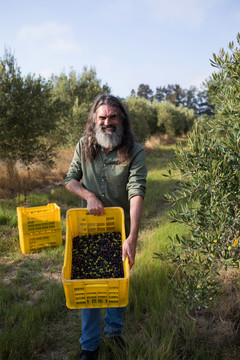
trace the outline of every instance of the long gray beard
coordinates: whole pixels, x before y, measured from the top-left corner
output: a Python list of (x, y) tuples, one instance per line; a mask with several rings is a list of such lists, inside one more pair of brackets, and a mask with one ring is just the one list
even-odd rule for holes
[(119, 126), (120, 127), (117, 127), (115, 131), (110, 133), (105, 133), (101, 128), (96, 126), (95, 131), (97, 143), (104, 148), (113, 148), (119, 145), (121, 145), (120, 144), (122, 140), (123, 128), (121, 123)]

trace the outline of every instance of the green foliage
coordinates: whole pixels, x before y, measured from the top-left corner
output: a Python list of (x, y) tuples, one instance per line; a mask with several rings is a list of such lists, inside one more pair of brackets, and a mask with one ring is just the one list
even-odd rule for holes
[(97, 79), (96, 71), (92, 68), (88, 70), (85, 66), (82, 74), (78, 74), (73, 70), (71, 70), (68, 76), (63, 73), (58, 76), (53, 76), (52, 79), (54, 85), (52, 91), (52, 95), (53, 99), (60, 101), (62, 105), (62, 111), (58, 122), (58, 126), (55, 132), (55, 136), (58, 140), (59, 143), (71, 146), (75, 144), (82, 135), (92, 103), (96, 96), (103, 93), (110, 93), (110, 89), (107, 84), (101, 85), (101, 81)]
[[(181, 105), (185, 105), (186, 90), (185, 92), (185, 90), (181, 88), (179, 84), (175, 84), (173, 85), (171, 84), (166, 87), (158, 87), (156, 90), (156, 100), (157, 100), (162, 97), (162, 100), (168, 101), (173, 104), (177, 106)], [(188, 98), (190, 94), (188, 91)]]
[(150, 88), (149, 85), (145, 84), (140, 84), (138, 88), (137, 95), (139, 97), (144, 98), (148, 100), (152, 100), (153, 92)]
[(158, 127), (160, 131), (167, 134), (171, 137), (178, 136), (186, 133), (192, 128), (194, 121), (196, 117), (193, 110), (189, 110), (188, 108), (184, 108), (182, 105), (178, 106), (178, 107), (167, 101), (156, 103), (157, 114), (158, 120)]
[(156, 109), (154, 105), (144, 98), (139, 98), (132, 96), (125, 100), (124, 103), (130, 117), (132, 129), (137, 138), (140, 142), (144, 142), (150, 135), (156, 132), (157, 126), (157, 116)]
[(211, 116), (213, 115), (214, 103), (211, 102), (210, 92), (208, 86), (208, 79), (202, 85), (202, 90), (198, 90), (195, 86), (191, 86), (187, 89), (183, 89), (179, 84), (169, 84), (166, 86), (162, 86), (156, 87), (155, 94), (148, 84), (140, 84), (136, 93), (133, 88), (131, 92), (131, 96), (135, 96), (144, 98), (148, 100), (153, 101), (160, 102), (165, 101), (169, 102), (177, 107), (181, 105), (189, 109), (193, 109), (196, 115), (199, 116), (206, 115)]
[(169, 102), (151, 102), (143, 97), (137, 97), (133, 95), (126, 100), (124, 102), (131, 119), (132, 128), (138, 140), (143, 142), (151, 135), (159, 131), (167, 134), (171, 137), (173, 137), (185, 134), (191, 129), (196, 118), (196, 116), (193, 109), (189, 109), (180, 105), (178, 107)]
[(44, 137), (55, 127), (56, 121), (58, 114), (58, 103), (51, 101), (51, 83), (46, 81), (40, 77), (36, 78), (30, 75), (25, 78), (22, 77), (20, 70), (13, 55), (5, 49), (5, 53), (0, 62), (0, 158), (14, 164), (17, 160), (21, 160), (27, 167), (36, 160), (48, 164), (52, 162), (53, 148), (53, 142), (49, 140), (48, 144), (44, 141)]
[[(240, 164), (240, 104), (239, 100), (240, 86), (240, 49), (229, 43), (230, 53), (226, 53), (221, 49), (218, 56), (214, 54), (211, 64), (219, 70), (212, 74), (211, 85), (211, 95), (216, 104), (216, 118), (208, 123), (199, 121), (189, 138), (187, 147), (178, 146), (176, 151), (177, 165), (184, 180), (178, 186), (174, 194), (169, 195), (169, 199), (176, 202), (185, 200), (179, 212), (172, 212), (172, 220), (187, 224), (191, 231), (189, 237), (181, 237), (177, 235), (172, 241), (172, 246), (167, 258), (177, 266), (172, 282), (179, 283), (178, 291), (180, 298), (190, 310), (196, 307), (208, 307), (218, 294), (219, 276), (218, 272), (222, 267), (225, 271), (228, 267), (239, 268), (240, 246), (240, 195), (239, 190), (240, 176), (239, 172)], [(240, 45), (240, 33), (236, 39)]]

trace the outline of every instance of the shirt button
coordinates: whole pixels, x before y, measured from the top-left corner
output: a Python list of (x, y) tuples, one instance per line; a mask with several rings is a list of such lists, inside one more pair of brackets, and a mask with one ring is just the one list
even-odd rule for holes
[(102, 194), (100, 195), (103, 197), (106, 195)]
[(104, 182), (104, 179), (101, 179), (101, 182)]

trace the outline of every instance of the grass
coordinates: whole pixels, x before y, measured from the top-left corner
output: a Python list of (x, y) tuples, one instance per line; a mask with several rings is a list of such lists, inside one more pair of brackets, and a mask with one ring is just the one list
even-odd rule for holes
[[(20, 252), (17, 226), (16, 207), (24, 205), (25, 197), (21, 196), (0, 202), (0, 334), (0, 360), (76, 360), (80, 352), (79, 338), (81, 334), (81, 311), (66, 309), (63, 287), (61, 281), (61, 272), (64, 256), (65, 222), (66, 211), (70, 208), (79, 207), (79, 200), (65, 190), (63, 186), (59, 186), (32, 192), (28, 197), (28, 206), (41, 206), (53, 201), (61, 207), (63, 231), (63, 246), (44, 250), (34, 254), (24, 255)], [(124, 335), (128, 343), (127, 360), (164, 360), (230, 360), (238, 358), (237, 348), (232, 349), (233, 358), (229, 357), (229, 343), (225, 339), (221, 345), (216, 345), (211, 337), (204, 336), (203, 327), (209, 335), (206, 321), (213, 320), (215, 325), (219, 314), (216, 310), (208, 314), (208, 319), (203, 312), (201, 319), (205, 321), (201, 328), (197, 322), (189, 318), (181, 308), (174, 297), (169, 291), (167, 276), (171, 270), (168, 264), (154, 258), (154, 253), (164, 252), (168, 245), (170, 235), (187, 233), (187, 229), (182, 224), (170, 223), (168, 214), (171, 208), (164, 198), (165, 193), (172, 190), (177, 177), (171, 179), (164, 176), (167, 172), (170, 160), (174, 158), (173, 145), (162, 145), (158, 143), (147, 149), (148, 183), (141, 228), (137, 249), (136, 262), (131, 272), (130, 285), (129, 304), (126, 309)], [(109, 354), (111, 344), (103, 338), (99, 354), (99, 360), (113, 359)], [(228, 303), (228, 312), (221, 311), (221, 320), (226, 322), (232, 312)], [(122, 356), (113, 348), (114, 359), (121, 360)], [(236, 305), (236, 296), (229, 301)], [(237, 284), (232, 284), (239, 295)]]

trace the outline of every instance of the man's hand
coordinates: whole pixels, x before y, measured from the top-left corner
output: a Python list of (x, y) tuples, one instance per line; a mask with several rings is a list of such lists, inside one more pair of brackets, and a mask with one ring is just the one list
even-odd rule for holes
[(126, 258), (127, 255), (129, 259), (129, 263), (130, 269), (131, 269), (134, 263), (135, 259), (136, 249), (136, 245), (137, 239), (133, 239), (130, 235), (124, 242), (123, 244), (122, 255), (122, 260), (123, 262)]
[(85, 200), (86, 200), (87, 204), (87, 208), (90, 214), (99, 216), (100, 215), (104, 215), (104, 207), (102, 203), (93, 193), (89, 191), (80, 183), (76, 180), (72, 180), (65, 186), (67, 190)]
[(135, 260), (136, 248), (137, 241), (139, 228), (141, 219), (143, 203), (143, 198), (140, 196), (136, 195), (130, 199), (130, 218), (131, 224), (130, 229), (130, 233), (128, 237), (124, 242), (123, 245), (122, 258), (123, 262), (125, 260), (127, 255), (128, 255), (130, 268), (131, 269), (133, 265)]
[(90, 214), (98, 216), (103, 215), (104, 215), (104, 207), (101, 201), (93, 194), (91, 194), (91, 195), (87, 197), (87, 210), (88, 210)]

